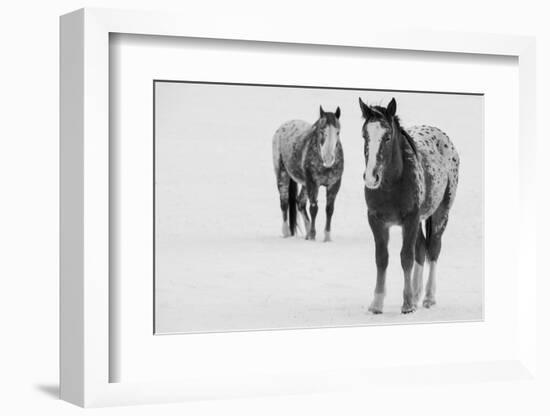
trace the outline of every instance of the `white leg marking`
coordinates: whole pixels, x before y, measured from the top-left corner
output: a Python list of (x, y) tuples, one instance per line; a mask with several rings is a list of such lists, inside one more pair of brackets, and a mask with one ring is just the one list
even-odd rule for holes
[(418, 305), (422, 293), (423, 279), (423, 272), (424, 266), (416, 262), (415, 261), (413, 276), (413, 301), (414, 305)]
[(374, 298), (370, 305), (368, 309), (371, 312), (375, 314), (379, 314), (383, 313), (385, 294), (383, 293), (374, 293)]
[(425, 297), (423, 303), (424, 308), (429, 308), (436, 304), (435, 296), (436, 288), (436, 276), (437, 262), (429, 262), (429, 273), (428, 280), (426, 286), (426, 292)]
[(325, 233), (324, 242), (328, 242), (332, 241), (331, 238), (331, 232), (329, 231), (325, 231)]
[(412, 279), (411, 274), (412, 276), (412, 270), (404, 271), (404, 284), (403, 299), (403, 303), (401, 311), (404, 314), (412, 313), (416, 310), (416, 306), (413, 301), (414, 294), (413, 289)]
[(291, 236), (290, 229), (289, 225), (287, 221), (284, 221), (282, 227), (282, 233), (284, 238)]

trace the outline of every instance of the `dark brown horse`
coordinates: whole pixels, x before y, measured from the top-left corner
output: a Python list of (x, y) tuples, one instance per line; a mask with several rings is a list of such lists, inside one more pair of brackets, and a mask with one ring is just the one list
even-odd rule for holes
[[(364, 122), (362, 130), (366, 168), (364, 175), (366, 204), (368, 208), (368, 218), (375, 242), (377, 277), (374, 299), (369, 308), (372, 313), (382, 313), (385, 293), (386, 270), (388, 263), (388, 252), (389, 228), (393, 225), (401, 226), (403, 231), (401, 262), (404, 274), (404, 284), (402, 313), (410, 313), (416, 309), (422, 293), (424, 264), (427, 257), (430, 268), (423, 304), (427, 308), (435, 305), (436, 265), (441, 249), (441, 238), (447, 224), (449, 212), (456, 194), (458, 180), (459, 156), (447, 135), (435, 127), (419, 126), (405, 130), (400, 125), (396, 112), (396, 102), (393, 98), (386, 108), (378, 106), (369, 106), (359, 99)], [(422, 221), (425, 221), (426, 236), (422, 229)]]
[[(296, 209), (300, 212), (306, 229), (306, 239), (312, 240), (316, 238), (315, 222), (318, 210), (318, 193), (321, 186), (326, 186), (326, 220), (324, 241), (330, 241), (331, 221), (334, 210), (335, 199), (340, 186), (344, 163), (343, 152), (339, 137), (340, 129), (340, 108), (333, 113), (325, 112), (321, 106), (319, 119), (312, 125), (302, 120), (294, 120), (284, 123), (276, 132), (273, 138), (273, 160), (278, 189), (280, 196), (280, 203), (283, 219), (283, 236), (287, 237), (295, 234), (297, 224)], [(308, 200), (311, 219), (309, 218), (306, 205)], [(298, 183), (301, 187), (298, 195)]]

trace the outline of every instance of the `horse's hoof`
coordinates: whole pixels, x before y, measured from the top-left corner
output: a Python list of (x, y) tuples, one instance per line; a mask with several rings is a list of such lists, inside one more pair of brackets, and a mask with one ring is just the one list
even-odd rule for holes
[(324, 242), (330, 242), (332, 241), (331, 237), (330, 232), (325, 232)]
[(368, 311), (374, 314), (383, 314), (384, 296), (383, 294), (375, 294), (375, 296), (368, 309)]
[(382, 314), (383, 312), (383, 310), (381, 309), (379, 309), (375, 307), (372, 306), (368, 308), (368, 311), (376, 315), (378, 314)]
[(308, 233), (307, 237), (306, 235), (306, 240), (314, 241), (316, 239), (316, 235), (311, 233)]
[(404, 304), (401, 310), (402, 314), (407, 314), (415, 312), (416, 308), (417, 307), (413, 304)]
[(426, 297), (423, 301), (423, 307), (428, 309), (437, 304), (434, 298), (432, 298)]

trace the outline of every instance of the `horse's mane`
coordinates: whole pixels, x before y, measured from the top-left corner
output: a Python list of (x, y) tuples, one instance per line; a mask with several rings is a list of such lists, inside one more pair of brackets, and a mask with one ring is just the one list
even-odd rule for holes
[[(412, 150), (416, 157), (417, 154), (417, 147), (412, 138), (405, 130), (401, 125), (399, 116), (393, 116), (393, 122), (395, 126), (395, 131), (396, 131), (405, 138)], [(380, 105), (369, 106), (371, 110), (378, 114), (378, 117), (383, 117), (386, 121), (391, 122), (392, 120), (389, 120), (387, 114), (387, 108)]]
[(309, 129), (306, 134), (306, 136), (309, 140), (312, 137), (317, 137), (317, 134), (318, 136), (320, 130), (319, 128), (319, 124), (321, 120), (321, 118), (319, 118), (313, 123)]
[(305, 135), (306, 136), (308, 140), (313, 137), (316, 137), (319, 131), (318, 127), (319, 121), (321, 119), (317, 119), (306, 132)]
[(411, 147), (416, 156), (417, 153), (417, 149), (415, 144), (413, 140), (410, 136), (401, 125), (400, 118), (396, 115), (393, 116), (392, 120), (389, 119), (387, 115), (387, 108), (380, 105), (373, 105), (369, 106), (370, 110), (374, 112), (377, 118), (384, 118), (388, 122), (393, 122), (395, 126), (395, 130), (404, 137)]
[(412, 149), (415, 156), (417, 156), (417, 149), (416, 144), (410, 135), (409, 135), (401, 126), (399, 131), (409, 144)]
[(393, 119), (396, 129), (397, 132), (403, 136), (408, 143), (412, 150), (415, 156), (417, 156), (417, 148), (415, 143), (411, 136), (407, 133), (405, 129), (401, 126), (399, 117), (394, 115)]
[(319, 123), (323, 120), (325, 124), (321, 127), (325, 127), (325, 125), (333, 125), (337, 127), (341, 126), (340, 125), (338, 119), (335, 115), (334, 113), (329, 112), (325, 112), (323, 117), (318, 118), (312, 125), (308, 131), (308, 133), (307, 131), (308, 136), (319, 133)]

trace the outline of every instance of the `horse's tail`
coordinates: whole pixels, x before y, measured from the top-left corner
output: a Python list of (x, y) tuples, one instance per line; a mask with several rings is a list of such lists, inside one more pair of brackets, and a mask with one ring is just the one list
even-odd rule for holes
[(289, 195), (288, 200), (289, 225), (290, 233), (293, 237), (296, 233), (297, 223), (297, 183), (291, 178), (290, 180), (288, 194)]

